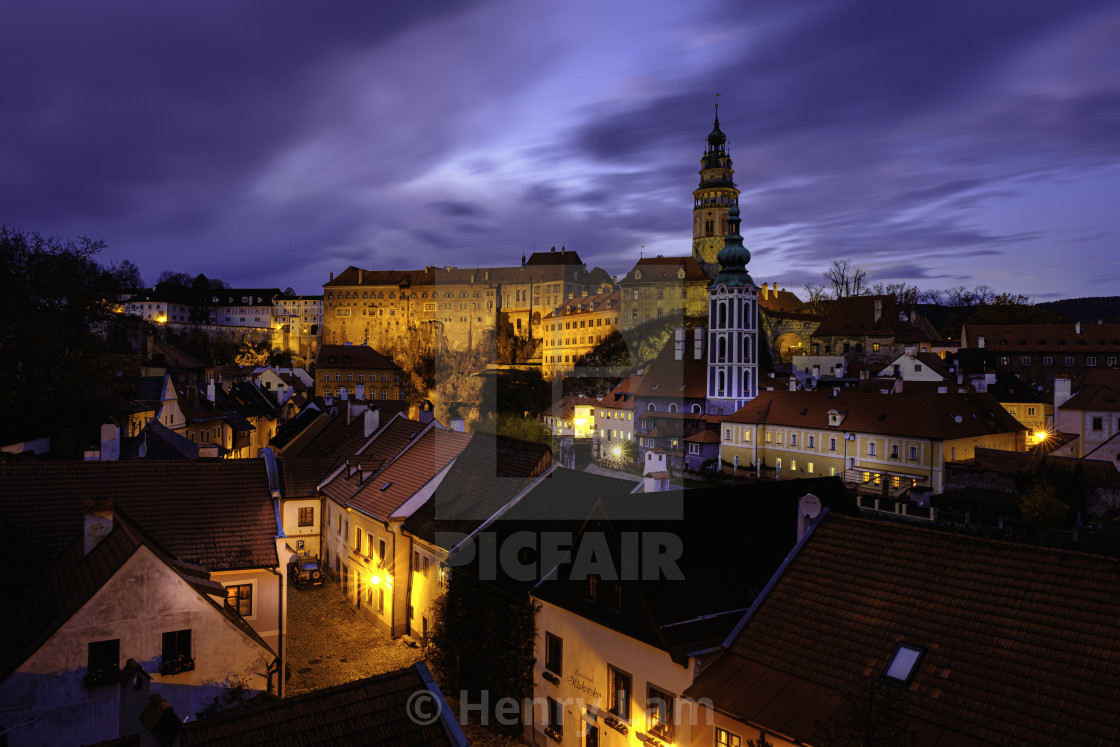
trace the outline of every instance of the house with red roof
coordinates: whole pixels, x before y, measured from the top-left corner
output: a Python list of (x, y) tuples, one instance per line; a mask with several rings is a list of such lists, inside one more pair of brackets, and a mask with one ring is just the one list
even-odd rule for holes
[(721, 461), (733, 469), (768, 474), (778, 479), (840, 474), (848, 484), (886, 499), (901, 498), (916, 488), (940, 494), (944, 486), (945, 463), (973, 457), (976, 447), (1026, 451), (1026, 429), (990, 395), (983, 393), (894, 393), (893, 387), (888, 394), (843, 390), (817, 391), (766, 391), (721, 423)]
[(1072, 380), (1060, 376), (1054, 380), (1055, 428), (1058, 434), (1067, 434), (1073, 438), (1064, 439), (1064, 444), (1053, 451), (1055, 455), (1110, 462), (1120, 471), (1120, 369), (1088, 369)]
[(439, 582), (431, 558), (420, 554), (400, 528), (409, 515), (436, 490), (455, 460), (471, 440), (471, 435), (445, 430), (436, 420), (425, 425), (395, 417), (343, 464), (321, 481), (318, 489), (324, 498), (323, 557), (350, 604), (390, 637), (426, 635), (426, 618), (414, 614), (414, 597), (422, 587)]

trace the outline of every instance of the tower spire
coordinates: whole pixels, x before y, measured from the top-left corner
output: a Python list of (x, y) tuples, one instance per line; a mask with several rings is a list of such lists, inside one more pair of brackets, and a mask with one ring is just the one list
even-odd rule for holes
[(693, 256), (705, 271), (709, 278), (714, 277), (718, 269), (716, 255), (722, 249), (728, 229), (728, 217), (731, 207), (738, 205), (739, 192), (733, 181), (734, 170), (727, 148), (727, 137), (721, 130), (718, 116), (719, 92), (716, 97), (713, 127), (706, 139), (706, 144), (701, 158), (700, 179), (699, 187), (693, 191), (694, 198), (693, 219)]

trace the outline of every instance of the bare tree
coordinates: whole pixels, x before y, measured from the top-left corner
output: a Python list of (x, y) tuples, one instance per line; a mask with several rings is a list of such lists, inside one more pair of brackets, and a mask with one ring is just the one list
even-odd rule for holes
[(806, 283), (804, 287), (806, 298), (804, 309), (807, 313), (814, 314), (823, 314), (827, 313), (829, 304), (826, 289), (823, 285), (811, 283)]
[(869, 291), (867, 272), (862, 268), (852, 264), (849, 258), (833, 260), (829, 269), (823, 274), (823, 278), (832, 286), (834, 298), (840, 298), (863, 295)]
[(871, 286), (871, 292), (875, 295), (888, 295), (893, 296), (899, 308), (911, 307), (917, 304), (922, 296), (922, 292), (917, 286), (909, 285), (905, 283), (890, 283), (885, 285), (881, 282), (877, 282)]

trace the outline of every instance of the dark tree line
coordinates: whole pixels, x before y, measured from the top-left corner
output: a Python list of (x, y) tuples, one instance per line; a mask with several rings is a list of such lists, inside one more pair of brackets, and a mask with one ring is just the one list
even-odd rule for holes
[(119, 300), (122, 292), (140, 284), (139, 270), (129, 261), (103, 266), (94, 259), (106, 244), (83, 237), (75, 241), (26, 232), (0, 225), (0, 381), (0, 410), (6, 415), (0, 423), (0, 435), (5, 442), (51, 434), (55, 453), (78, 456), (97, 433), (98, 425), (123, 412), (122, 400), (114, 396), (122, 371), (122, 355), (138, 352), (147, 330), (143, 321), (120, 313)]

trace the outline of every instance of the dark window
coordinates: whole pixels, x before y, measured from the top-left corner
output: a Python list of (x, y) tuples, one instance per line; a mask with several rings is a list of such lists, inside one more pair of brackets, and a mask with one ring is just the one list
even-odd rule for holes
[(379, 559), (383, 564), (385, 560), (386, 550), (386, 544), (384, 539), (379, 540)]
[(546, 654), (545, 667), (552, 672), (558, 675), (562, 675), (563, 639), (549, 632), (546, 632)]
[(227, 600), (231, 607), (235, 610), (243, 617), (248, 617), (252, 615), (252, 584), (241, 584), (227, 587)]
[(672, 742), (674, 697), (652, 686), (648, 686), (648, 692), (646, 713), (648, 731), (665, 741)]
[(298, 511), (298, 526), (302, 527), (313, 526), (314, 522), (314, 507), (300, 507)]
[(119, 671), (119, 656), (120, 642), (118, 638), (104, 641), (89, 642), (88, 647), (88, 655), (86, 681), (86, 685), (101, 684), (114, 680)]
[(190, 629), (162, 633), (162, 659), (160, 667), (160, 673), (166, 675), (194, 670), (194, 662), (191, 645), (192, 633)]
[(562, 704), (558, 701), (552, 698), (547, 698), (548, 708), (548, 716), (549, 728), (558, 736), (563, 735), (563, 713)]
[(587, 596), (592, 600), (596, 600), (597, 596), (599, 579), (597, 575), (592, 574), (587, 577)]
[(1103, 417), (1092, 417), (1092, 429), (1095, 431), (1099, 431), (1103, 429)]
[(631, 688), (631, 676), (616, 669), (609, 665), (609, 711), (620, 718), (628, 720), (630, 711), (629, 707)]

